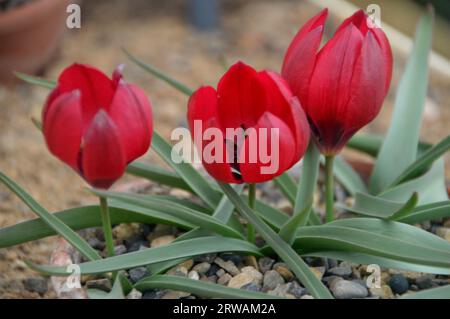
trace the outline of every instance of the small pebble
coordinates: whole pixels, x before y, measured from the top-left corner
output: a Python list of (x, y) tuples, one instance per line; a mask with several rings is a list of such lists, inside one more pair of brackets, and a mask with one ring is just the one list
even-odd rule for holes
[(86, 282), (86, 288), (89, 289), (98, 289), (109, 293), (112, 287), (111, 283), (109, 279), (104, 278), (102, 279), (90, 280)]
[(244, 258), (244, 264), (247, 266), (251, 266), (258, 270), (259, 270), (259, 267), (257, 259), (256, 260), (255, 256), (247, 256), (245, 257)]
[(183, 277), (187, 277), (188, 273), (188, 271), (186, 267), (180, 266), (175, 266), (166, 273), (169, 275), (171, 275)]
[(214, 261), (214, 263), (225, 270), (233, 276), (235, 276), (240, 273), (239, 269), (236, 266), (231, 260), (225, 261), (219, 257), (217, 257)]
[(148, 272), (146, 267), (137, 267), (132, 269), (131, 269), (128, 271), (129, 275), (129, 277), (132, 283), (135, 283), (147, 275), (148, 275)]
[(290, 271), (285, 263), (280, 262), (273, 265), (273, 270), (277, 271), (287, 282), (291, 281), (294, 277), (294, 274)]
[(430, 275), (424, 275), (424, 276), (417, 278), (415, 282), (418, 288), (422, 289), (428, 289), (433, 287), (433, 282), (434, 276)]
[(331, 291), (336, 299), (346, 299), (361, 298), (365, 298), (368, 294), (367, 288), (355, 282), (341, 279), (343, 280), (338, 280), (334, 281), (330, 288)]
[(273, 265), (274, 265), (275, 262), (276, 261), (268, 257), (263, 257), (258, 260), (258, 262), (259, 268), (262, 273), (264, 273), (269, 270), (271, 270)]
[(162, 297), (165, 293), (165, 291), (152, 289), (152, 290), (145, 291), (143, 295), (142, 294), (142, 299), (161, 299)]
[(199, 280), (200, 278), (199, 273), (193, 270), (188, 273), (188, 278), (194, 280)]
[(215, 264), (211, 264), (209, 270), (205, 273), (207, 277), (215, 275), (216, 273), (220, 268)]
[(409, 290), (409, 284), (407, 279), (401, 274), (396, 274), (391, 277), (389, 281), (389, 285), (393, 292), (397, 294), (402, 294)]
[(281, 284), (279, 285), (274, 289), (267, 292), (270, 295), (281, 297), (289, 299), (295, 299), (295, 297), (293, 294), (289, 293), (289, 291), (291, 288), (292, 283), (288, 283), (286, 284)]
[(293, 295), (297, 298), (300, 298), (307, 293), (307, 289), (303, 287), (296, 281), (292, 281), (291, 284), (290, 288), (288, 291), (289, 293)]
[(105, 247), (105, 243), (101, 241), (96, 237), (92, 237), (87, 240), (87, 241), (90, 246), (95, 249), (99, 250), (103, 250)]
[(198, 273), (202, 275), (203, 274), (207, 273), (210, 268), (211, 268), (211, 264), (207, 262), (201, 262), (193, 267), (193, 270), (198, 272)]
[(283, 284), (284, 284), (284, 280), (283, 278), (277, 271), (273, 270), (269, 270), (264, 273), (263, 284), (263, 289), (264, 291), (271, 290), (275, 289), (278, 285)]
[(328, 273), (334, 275), (341, 277), (347, 277), (351, 275), (352, 273), (352, 269), (350, 265), (345, 265), (343, 267), (342, 265), (328, 269)]
[(231, 279), (232, 278), (230, 274), (226, 273), (224, 274), (220, 277), (218, 278), (217, 283), (221, 285), (225, 285), (224, 286), (228, 284)]
[(126, 253), (127, 251), (127, 250), (126, 246), (121, 244), (122, 245), (118, 245), (114, 247), (114, 251), (115, 255), (121, 255)]
[(241, 289), (249, 291), (258, 292), (262, 291), (261, 290), (261, 286), (254, 283), (249, 283), (241, 287)]
[(150, 247), (154, 248), (164, 246), (169, 244), (176, 239), (175, 238), (173, 235), (163, 235), (165, 236), (158, 237), (152, 240), (150, 246)]
[(219, 269), (216, 273), (217, 276), (220, 277), (226, 273), (224, 269)]
[(237, 265), (241, 264), (243, 258), (242, 257), (242, 256), (234, 254), (224, 253), (225, 254), (221, 254), (220, 257), (222, 259), (225, 261), (229, 261), (233, 262), (233, 264), (237, 266)]
[(325, 267), (310, 267), (310, 269), (315, 275), (319, 280), (321, 280), (325, 272)]
[(142, 299), (143, 294), (139, 291), (133, 288), (130, 293), (125, 297), (128, 299)]
[(235, 288), (240, 288), (248, 284), (253, 282), (254, 279), (252, 275), (248, 272), (243, 272), (237, 275), (232, 278), (231, 279), (228, 284), (228, 287)]
[(33, 292), (39, 293), (41, 295), (45, 294), (48, 290), (48, 284), (47, 279), (38, 277), (34, 278), (28, 278), (24, 280), (23, 279), (23, 284), (26, 290)]

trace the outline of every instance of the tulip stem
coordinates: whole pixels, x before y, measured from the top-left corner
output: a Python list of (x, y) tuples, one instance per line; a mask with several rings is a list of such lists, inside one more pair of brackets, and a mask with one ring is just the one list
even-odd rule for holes
[(334, 186), (333, 173), (333, 169), (334, 155), (329, 155), (325, 157), (325, 186), (326, 208), (326, 222), (330, 222), (334, 220)]
[[(256, 193), (256, 184), (252, 183), (248, 185), (248, 205), (253, 211), (255, 207)], [(247, 228), (247, 237), (249, 242), (254, 243), (255, 241), (255, 231), (253, 225), (249, 222), (248, 221)]]
[(106, 245), (108, 256), (111, 257), (115, 255), (114, 248), (113, 238), (112, 233), (111, 221), (109, 211), (107, 200), (106, 198), (100, 197), (100, 207), (103, 229)]

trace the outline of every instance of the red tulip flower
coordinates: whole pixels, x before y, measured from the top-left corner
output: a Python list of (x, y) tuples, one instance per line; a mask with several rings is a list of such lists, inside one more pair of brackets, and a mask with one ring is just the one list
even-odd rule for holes
[(99, 70), (87, 65), (75, 64), (64, 70), (60, 76), (56, 87), (48, 97), (43, 113), (43, 131), (47, 145), (51, 153), (70, 166), (84, 178), (92, 187), (108, 188), (123, 175), (126, 165), (147, 151), (151, 142), (152, 130), (152, 120), (151, 105), (142, 89), (133, 84), (128, 84), (123, 81), (120, 68), (115, 71), (111, 80)]
[(331, 39), (318, 51), (327, 14), (326, 8), (306, 23), (295, 36), (286, 53), (282, 69), (282, 74), (289, 84), (293, 92), (299, 99), (307, 115), (319, 148), (324, 155), (332, 155), (338, 153), (354, 133), (373, 120), (379, 112), (390, 85), (392, 70), (392, 52), (388, 41), (383, 31), (379, 28), (369, 26), (367, 16), (361, 9), (343, 22)]
[[(199, 88), (190, 98), (188, 108), (188, 119), (191, 132), (197, 149), (205, 150), (213, 143), (218, 143), (208, 136), (208, 129), (212, 128), (221, 133), (222, 138), (216, 151), (221, 154), (217, 161), (208, 160), (200, 150), (202, 162), (208, 173), (218, 180), (230, 183), (255, 183), (267, 181), (281, 174), (297, 162), (303, 156), (309, 141), (309, 129), (306, 117), (300, 106), (297, 98), (293, 96), (285, 81), (276, 73), (265, 71), (258, 72), (242, 62), (238, 62), (230, 68), (220, 80), (217, 89), (207, 86)], [(277, 168), (269, 172), (264, 170), (268, 165), (267, 161), (258, 156), (262, 148), (266, 148), (273, 161), (277, 162)], [(229, 132), (240, 129), (245, 130), (242, 136), (242, 143), (237, 143), (235, 136), (231, 137)], [(273, 145), (278, 145), (276, 150)]]

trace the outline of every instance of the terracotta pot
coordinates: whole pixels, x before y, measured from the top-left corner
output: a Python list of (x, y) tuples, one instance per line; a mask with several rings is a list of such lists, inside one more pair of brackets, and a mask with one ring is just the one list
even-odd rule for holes
[(31, 74), (35, 74), (43, 70), (44, 66), (52, 58), (60, 38), (66, 28), (65, 23), (67, 16), (66, 9), (67, 5), (77, 1), (63, 0), (33, 0), (33, 1), (12, 9), (5, 12), (0, 12), (0, 82), (6, 83), (10, 83), (14, 82), (15, 78), (11, 71), (19, 71)]

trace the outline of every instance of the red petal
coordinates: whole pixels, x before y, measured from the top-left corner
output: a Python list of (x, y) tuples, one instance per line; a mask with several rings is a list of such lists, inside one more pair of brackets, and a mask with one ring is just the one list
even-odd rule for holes
[(258, 120), (264, 111), (267, 102), (265, 98), (265, 90), (258, 78), (258, 73), (252, 68), (242, 62), (238, 62), (231, 67), (224, 75), (219, 82), (217, 91), (218, 101), (218, 112), (221, 125), (225, 128), (236, 128), (241, 126), (248, 127), (252, 127)]
[(108, 116), (104, 110), (100, 110), (95, 116), (85, 135), (83, 151), (82, 152), (82, 174), (88, 183), (95, 187), (102, 188), (108, 188), (118, 179), (123, 175), (126, 164), (125, 152), (123, 150), (123, 146), (119, 136), (117, 127)]
[(84, 131), (86, 130), (90, 122), (100, 108), (108, 109), (114, 95), (114, 89), (113, 82), (104, 74), (91, 66), (79, 64), (73, 64), (73, 65), (65, 69), (61, 74), (58, 81), (58, 87), (61, 93), (70, 92), (77, 89), (81, 91), (81, 98), (83, 117)]
[(260, 79), (264, 84), (268, 93), (268, 99), (269, 101), (267, 110), (285, 122), (291, 130), (293, 135), (295, 136), (295, 143), (294, 148), (297, 152), (294, 160), (297, 162), (301, 157), (306, 149), (309, 139), (309, 124), (297, 98), (293, 96), (288, 86), (283, 79), (277, 73), (264, 71), (260, 73)]
[(389, 89), (392, 77), (393, 61), (393, 56), (390, 44), (384, 32), (379, 28), (375, 28), (371, 29), (381, 49), (382, 53), (381, 53), (384, 59), (384, 67), (386, 71), (385, 88), (385, 95), (386, 95)]
[(349, 129), (359, 129), (374, 119), (379, 112), (385, 95), (384, 85), (387, 74), (385, 68), (381, 67), (384, 65), (384, 58), (381, 50), (372, 32), (370, 30), (366, 35), (359, 59), (356, 63), (351, 86), (353, 87), (352, 95), (346, 108), (345, 126)]
[[(297, 59), (297, 55), (301, 53), (297, 48), (305, 39), (311, 31), (316, 29), (320, 29), (320, 36), (321, 38), (324, 25), (327, 17), (328, 11), (327, 7), (315, 16), (305, 23), (295, 36), (291, 42), (285, 55), (283, 64), (285, 65), (288, 59), (298, 60), (299, 64), (303, 61)], [(320, 44), (320, 38), (319, 39)], [(283, 69), (284, 71), (284, 65)]]
[[(199, 153), (213, 141), (203, 139), (204, 132), (209, 128), (217, 128), (221, 130), (220, 124), (217, 119), (217, 94), (215, 89), (209, 86), (205, 86), (197, 90), (191, 97), (188, 104), (188, 114), (187, 116), (192, 137)], [(200, 153), (199, 156), (201, 157), (203, 165), (209, 174), (219, 181), (230, 183), (241, 183), (232, 172), (231, 167), (227, 160), (227, 150), (224, 142), (221, 150), (223, 155), (221, 163), (208, 163), (203, 157), (204, 154)], [(196, 120), (201, 122), (201, 129), (197, 130), (194, 124)]]
[(336, 35), (340, 32), (344, 30), (349, 24), (353, 24), (357, 29), (359, 29), (363, 36), (365, 36), (365, 35), (369, 29), (367, 21), (368, 16), (361, 8), (348, 18), (343, 21), (336, 31), (335, 34)]
[(117, 89), (109, 110), (109, 115), (116, 125), (123, 144), (126, 155), (126, 161), (128, 163), (146, 153), (150, 145), (152, 133), (152, 122), (151, 105), (144, 93), (139, 87), (132, 85), (128, 85), (121, 81), (118, 85)]
[(354, 65), (359, 55), (363, 39), (360, 32), (351, 24), (343, 31), (332, 38), (320, 52), (316, 64), (311, 80), (307, 102), (301, 101), (304, 108), (309, 117), (316, 123), (320, 120), (329, 119), (333, 121), (340, 121), (345, 110), (352, 89), (350, 85), (353, 72)]
[(49, 105), (45, 116), (43, 120), (43, 131), (47, 145), (52, 154), (78, 171), (78, 166), (77, 159), (80, 149), (82, 129), (80, 97), (79, 92), (73, 92), (60, 95)]
[[(239, 159), (245, 163), (239, 163), (239, 169), (241, 173), (243, 181), (249, 183), (258, 183), (268, 181), (281, 174), (293, 165), (296, 151), (293, 145), (295, 145), (295, 139), (289, 127), (278, 117), (266, 111), (261, 117), (254, 129), (256, 130), (257, 141), (249, 135), (245, 139), (244, 147), (240, 150)], [(278, 132), (274, 130), (275, 135), (272, 137), (278, 140), (278, 149), (271, 149), (272, 138), (271, 129), (278, 128)], [(275, 169), (273, 172), (264, 172), (263, 167), (267, 168), (273, 163)], [(266, 152), (271, 158), (269, 162), (265, 162), (261, 156), (265, 155)], [(260, 147), (261, 143), (265, 146), (267, 151), (264, 153)], [(266, 128), (266, 135), (262, 134), (261, 128)], [(252, 161), (252, 155), (256, 160), (256, 162)]]

